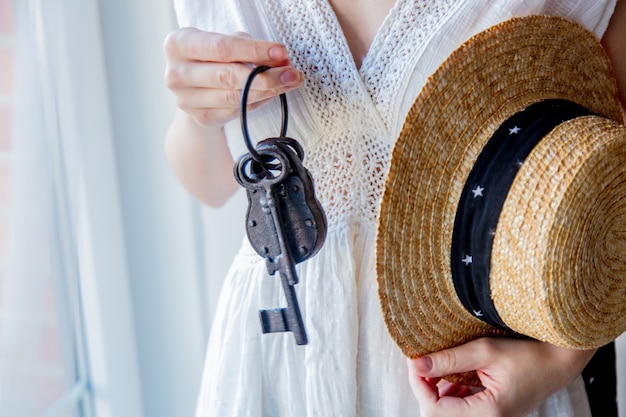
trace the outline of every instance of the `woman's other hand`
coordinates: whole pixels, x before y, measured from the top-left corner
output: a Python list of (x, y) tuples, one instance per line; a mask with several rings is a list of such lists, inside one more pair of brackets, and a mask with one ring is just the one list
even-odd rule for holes
[[(459, 417), (520, 417), (526, 415), (539, 406), (552, 394), (572, 382), (580, 373), (595, 351), (581, 351), (562, 348), (531, 340), (518, 340), (502, 338), (482, 338), (457, 347), (430, 354), (413, 360), (408, 360), (410, 384), (419, 402), (423, 417)], [(444, 376), (476, 370), (485, 389), (478, 390), (441, 380)]]

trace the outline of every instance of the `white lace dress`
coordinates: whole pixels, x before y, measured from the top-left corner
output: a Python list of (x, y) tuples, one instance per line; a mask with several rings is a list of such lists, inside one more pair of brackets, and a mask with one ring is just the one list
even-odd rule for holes
[[(427, 78), (455, 48), (473, 34), (510, 17), (531, 14), (556, 14), (577, 20), (600, 36), (606, 28), (616, 0), (522, 0), (398, 0), (382, 25), (360, 69), (356, 68), (340, 27), (328, 0), (175, 0), (180, 25), (225, 33), (245, 30), (255, 37), (277, 40), (287, 44), (293, 63), (305, 73), (305, 87), (288, 95), (290, 114), (289, 135), (302, 143), (306, 151), (305, 163), (316, 180), (317, 194), (326, 211), (330, 227), (323, 249), (313, 258), (297, 266), (300, 282), (296, 287), (310, 344), (297, 347), (291, 333), (262, 335), (257, 310), (285, 305), (279, 278), (267, 276), (265, 263), (245, 241), (227, 276), (212, 329), (196, 417), (364, 416), (418, 416), (418, 406), (407, 381), (405, 360), (386, 332), (377, 297), (374, 261), (377, 211), (391, 150), (409, 108)], [(532, 416), (589, 416), (584, 386), (580, 379), (552, 397)], [(250, 115), (249, 128), (253, 137), (259, 139), (279, 134), (280, 108), (277, 101)], [(226, 127), (234, 156), (245, 153), (237, 120)]]

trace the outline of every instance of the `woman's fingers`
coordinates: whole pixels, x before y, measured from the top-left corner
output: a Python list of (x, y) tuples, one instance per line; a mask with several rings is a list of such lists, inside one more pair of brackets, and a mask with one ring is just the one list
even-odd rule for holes
[[(548, 396), (569, 383), (578, 375), (594, 351), (581, 351), (562, 348), (532, 340), (500, 338), (481, 338), (456, 347), (429, 354), (409, 362), (410, 381), (424, 416), (453, 417), (461, 415), (468, 417), (483, 417), (489, 415), (501, 415), (513, 417), (524, 416), (542, 403)], [(466, 389), (462, 387), (439, 382), (435, 389), (432, 383), (442, 376), (466, 372), (474, 370), (477, 372), (484, 387), (482, 390)]]
[(167, 61), (165, 84), (175, 94), (177, 106), (188, 114), (200, 125), (220, 127), (237, 117), (239, 109), (242, 89), (250, 74), (252, 67), (260, 65), (271, 67), (257, 76), (252, 84), (248, 98), (249, 109), (255, 109), (272, 98), (301, 86), (305, 80), (303, 74), (291, 66), (285, 46), (279, 43), (255, 39), (246, 34), (225, 35), (211, 32), (206, 32), (193, 28), (182, 28), (174, 31), (166, 38), (164, 45)]
[[(170, 65), (166, 73), (166, 86), (171, 89), (193, 87), (232, 90), (241, 90), (251, 71), (251, 66), (235, 63), (224, 63), (184, 61)], [(271, 68), (258, 75), (251, 86), (251, 90), (276, 91), (300, 84), (303, 80), (303, 74), (291, 66)]]
[(418, 358), (414, 360), (414, 368), (419, 375), (425, 377), (443, 377), (448, 375), (462, 373), (487, 368), (492, 362), (495, 348), (496, 350), (498, 344), (487, 338), (483, 338), (452, 348), (432, 353)]
[[(224, 89), (198, 88), (192, 87), (177, 90), (177, 106), (183, 109), (188, 108), (238, 108), (240, 104), (241, 89), (234, 89), (230, 90)], [(287, 87), (280, 87), (270, 90), (250, 90), (248, 97), (248, 104), (252, 104), (273, 98), (293, 88)]]
[[(211, 70), (206, 71), (206, 77), (202, 79), (201, 71), (197, 73), (198, 78), (193, 81), (203, 83), (213, 86), (204, 86), (190, 85), (189, 79), (179, 87), (175, 87), (169, 83), (168, 87), (175, 94), (177, 107), (190, 114), (200, 125), (221, 125), (237, 116), (241, 100), (241, 90), (250, 72), (250, 68), (234, 76), (234, 81), (222, 79), (225, 84), (220, 86), (220, 78), (212, 75), (212, 66), (225, 64), (210, 64)], [(291, 67), (281, 67), (268, 70), (258, 75), (255, 79), (250, 89), (247, 102), (251, 110), (258, 108), (262, 104), (282, 94), (301, 86), (304, 81), (303, 75)], [(283, 82), (282, 78), (286, 78), (288, 82)], [(207, 113), (212, 111), (216, 113), (212, 115)], [(198, 116), (200, 112), (202, 116)]]
[(407, 358), (407, 363), (410, 386), (417, 397), (421, 399), (426, 399), (431, 402), (437, 402), (439, 398), (439, 391), (437, 385), (440, 379), (430, 379), (419, 376), (415, 371), (413, 361)]
[(288, 52), (284, 45), (274, 42), (255, 39), (240, 34), (230, 35), (202, 31), (194, 28), (181, 28), (170, 33), (166, 38), (164, 44), (164, 50), (169, 57), (190, 60), (212, 62), (237, 63), (247, 63), (259, 65), (278, 66), (288, 64)]

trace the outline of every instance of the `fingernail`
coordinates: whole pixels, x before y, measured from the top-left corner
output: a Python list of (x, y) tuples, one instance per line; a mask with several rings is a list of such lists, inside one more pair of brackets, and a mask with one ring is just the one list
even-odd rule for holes
[(427, 374), (432, 370), (433, 366), (433, 362), (431, 358), (427, 356), (423, 356), (425, 357), (420, 357), (414, 360), (414, 365), (417, 372)]
[(268, 52), (271, 59), (279, 61), (279, 60), (283, 60), (288, 58), (288, 54), (286, 48), (279, 46), (275, 46), (270, 48)]
[(293, 84), (299, 81), (300, 81), (300, 74), (299, 72), (292, 69), (287, 69), (280, 74), (280, 79), (283, 84)]

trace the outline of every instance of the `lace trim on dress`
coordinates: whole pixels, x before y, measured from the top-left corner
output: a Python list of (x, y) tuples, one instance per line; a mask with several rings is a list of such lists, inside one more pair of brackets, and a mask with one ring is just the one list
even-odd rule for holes
[(429, 35), (455, 2), (451, 0), (424, 1), (398, 0), (390, 12), (376, 36), (360, 70), (357, 69), (338, 21), (329, 3), (325, 0), (268, 0), (262, 3), (279, 39), (292, 53), (292, 64), (305, 73), (305, 86), (300, 91), (315, 124), (316, 136), (307, 150), (307, 165), (315, 177), (318, 196), (325, 209), (330, 225), (347, 217), (375, 225), (394, 139), (391, 135), (396, 118), (393, 103), (398, 101), (402, 80), (410, 77), (418, 55), (423, 47), (422, 39)]
[(415, 67), (417, 61), (424, 51), (426, 42), (441, 26), (447, 18), (462, 2), (450, 0), (426, 1), (412, 0), (399, 0), (381, 27), (377, 39), (373, 42), (361, 68), (361, 73), (365, 84), (371, 97), (383, 118), (386, 128), (392, 131), (398, 117), (405, 116), (396, 114), (399, 103), (398, 96), (402, 91)]

